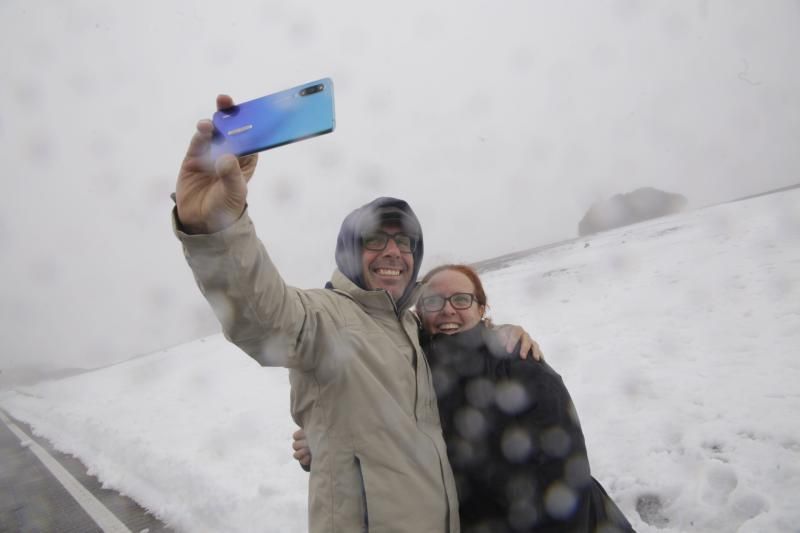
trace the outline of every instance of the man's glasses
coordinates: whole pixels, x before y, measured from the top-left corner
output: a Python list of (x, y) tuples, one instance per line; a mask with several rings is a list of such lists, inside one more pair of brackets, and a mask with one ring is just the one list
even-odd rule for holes
[(417, 245), (418, 240), (404, 233), (396, 233), (391, 235), (382, 231), (376, 231), (362, 236), (362, 244), (365, 249), (373, 251), (383, 251), (386, 247), (390, 239), (395, 241), (397, 247), (401, 253), (413, 253)]
[(455, 293), (446, 298), (439, 295), (434, 295), (422, 298), (420, 302), (422, 309), (427, 312), (437, 312), (443, 309), (448, 300), (454, 309), (460, 310), (469, 309), (475, 299), (475, 295), (468, 293)]

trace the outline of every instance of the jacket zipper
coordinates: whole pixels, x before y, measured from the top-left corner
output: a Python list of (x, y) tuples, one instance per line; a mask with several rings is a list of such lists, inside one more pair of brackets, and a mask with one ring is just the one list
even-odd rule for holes
[(413, 410), (414, 418), (418, 423), (419, 384), (419, 376), (417, 360), (418, 356), (414, 339), (410, 338), (404, 324), (402, 316), (398, 312), (396, 303), (391, 295), (384, 289), (379, 289), (382, 290), (388, 299), (389, 299), (400, 327), (404, 334), (410, 342), (412, 349), (412, 368), (414, 379), (414, 403)]

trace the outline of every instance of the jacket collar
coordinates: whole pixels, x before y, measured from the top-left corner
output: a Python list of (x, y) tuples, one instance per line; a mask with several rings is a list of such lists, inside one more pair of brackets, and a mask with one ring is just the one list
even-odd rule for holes
[(421, 343), (424, 349), (440, 350), (444, 352), (456, 350), (464, 350), (476, 352), (484, 350), (496, 359), (515, 359), (520, 344), (510, 353), (506, 351), (505, 346), (501, 341), (496, 332), (491, 327), (487, 327), (485, 322), (481, 322), (471, 329), (450, 335), (439, 333), (431, 335), (424, 331), (421, 335)]
[(421, 336), (423, 345), (428, 345), (440, 347), (447, 349), (463, 349), (478, 350), (486, 344), (485, 337), (487, 330), (483, 324), (479, 323), (478, 325), (468, 330), (463, 331), (450, 335), (442, 333), (430, 334), (426, 331)]

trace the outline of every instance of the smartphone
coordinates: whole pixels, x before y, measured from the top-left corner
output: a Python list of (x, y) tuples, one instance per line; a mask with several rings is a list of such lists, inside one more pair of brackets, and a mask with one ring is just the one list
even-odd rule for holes
[(225, 153), (231, 153), (237, 156), (248, 155), (331, 132), (335, 129), (333, 86), (331, 79), (325, 78), (239, 104), (227, 109), (217, 111), (213, 116), (214, 131), (211, 143), (211, 155), (213, 159)]

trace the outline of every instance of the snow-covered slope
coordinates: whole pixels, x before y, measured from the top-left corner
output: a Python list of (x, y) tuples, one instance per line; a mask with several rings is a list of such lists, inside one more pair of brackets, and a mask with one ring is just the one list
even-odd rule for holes
[[(800, 519), (800, 347), (800, 191), (796, 190), (660, 219), (573, 241), (505, 262), (499, 269), (483, 274), (495, 320), (524, 324), (538, 339), (550, 363), (561, 373), (575, 400), (586, 436), (593, 470), (639, 531), (798, 531)], [(285, 369), (262, 369), (218, 335), (83, 375), (26, 388), (1, 396), (0, 407), (31, 425), (61, 449), (79, 456), (105, 484), (127, 493), (183, 531), (306, 531), (306, 476), (289, 456), (293, 424), (288, 414), (288, 381)]]

